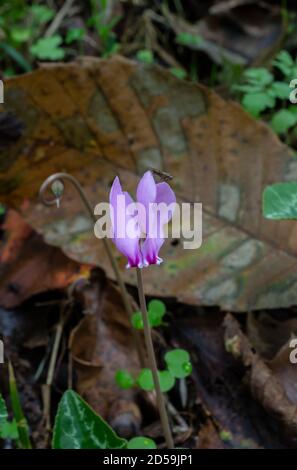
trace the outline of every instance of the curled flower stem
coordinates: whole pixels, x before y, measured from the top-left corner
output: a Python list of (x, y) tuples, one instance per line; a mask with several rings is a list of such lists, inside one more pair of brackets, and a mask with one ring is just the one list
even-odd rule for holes
[[(39, 193), (40, 198), (43, 204), (47, 206), (57, 205), (59, 203), (60, 197), (55, 197), (50, 199), (46, 198), (45, 194), (48, 188), (56, 181), (60, 181), (67, 180), (75, 187), (87, 211), (89, 216), (93, 223), (96, 223), (96, 219), (91, 205), (82, 187), (75, 177), (65, 172), (61, 172), (50, 175), (43, 183), (40, 188)], [(102, 238), (105, 249), (114, 272), (116, 280), (120, 289), (125, 309), (130, 320), (131, 320), (133, 313), (132, 307), (128, 295), (125, 284), (124, 283), (116, 260), (114, 256), (108, 238)], [(138, 354), (141, 366), (144, 367), (146, 362), (142, 347), (140, 337), (137, 331), (132, 328), (132, 332), (135, 344)]]
[(152, 338), (145, 298), (143, 286), (142, 273), (140, 268), (136, 268), (137, 272), (137, 278), (139, 297), (144, 328), (144, 333), (147, 352), (148, 357), (149, 367), (152, 373), (154, 385), (156, 393), (158, 407), (166, 444), (169, 449), (174, 449), (174, 444), (168, 418), (165, 401), (160, 385), (156, 360)]

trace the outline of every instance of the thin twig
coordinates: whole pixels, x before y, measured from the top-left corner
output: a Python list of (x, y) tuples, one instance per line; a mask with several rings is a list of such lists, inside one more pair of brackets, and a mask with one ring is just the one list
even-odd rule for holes
[(52, 22), (49, 26), (44, 35), (44, 37), (49, 37), (53, 35), (59, 28), (61, 24), (64, 19), (68, 14), (74, 2), (74, 0), (66, 0), (62, 7), (57, 14)]
[(174, 449), (174, 444), (170, 428), (166, 407), (165, 401), (160, 385), (157, 366), (153, 343), (152, 339), (147, 310), (143, 286), (142, 275), (141, 269), (136, 268), (137, 272), (137, 280), (138, 286), (139, 298), (141, 309), (144, 328), (144, 333), (147, 352), (148, 356), (149, 366), (151, 370), (153, 378), (154, 385), (156, 393), (157, 401), (161, 422), (167, 447), (170, 449)]
[(46, 423), (46, 430), (51, 432), (51, 421), (50, 417), (51, 413), (51, 390), (54, 378), (55, 371), (58, 354), (64, 326), (68, 316), (65, 312), (65, 304), (62, 304), (61, 308), (60, 317), (59, 321), (57, 325), (55, 335), (54, 342), (50, 358), (49, 366), (47, 376), (46, 383), (43, 387), (43, 395), (44, 411), (44, 415)]

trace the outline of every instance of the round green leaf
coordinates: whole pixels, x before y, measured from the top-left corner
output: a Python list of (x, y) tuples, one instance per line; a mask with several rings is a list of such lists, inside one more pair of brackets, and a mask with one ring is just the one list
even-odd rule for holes
[(154, 312), (162, 316), (166, 313), (166, 308), (165, 304), (161, 301), (157, 299), (154, 299), (150, 301), (148, 305), (148, 311), (150, 312)]
[(144, 327), (143, 323), (142, 316), (141, 312), (135, 312), (132, 316), (131, 320), (132, 322), (133, 327), (138, 330), (142, 330)]
[(172, 375), (170, 371), (165, 370), (163, 371), (158, 372), (159, 376), (160, 384), (161, 391), (164, 393), (168, 392), (170, 390), (174, 387), (175, 381), (175, 377)]
[(188, 376), (192, 373), (192, 366), (188, 352), (182, 349), (176, 349), (166, 353), (165, 358), (166, 363), (171, 374), (176, 378), (182, 379)]
[[(143, 390), (150, 391), (154, 390), (154, 385), (152, 373), (150, 369), (142, 369), (137, 379), (138, 384)], [(158, 373), (160, 384), (161, 391), (165, 393), (166, 392), (173, 388), (175, 381), (175, 379), (169, 371), (158, 371)]]
[(157, 448), (156, 444), (152, 439), (145, 437), (136, 437), (127, 442), (127, 448), (130, 449), (155, 449)]
[(160, 315), (158, 312), (154, 311), (148, 311), (148, 315), (149, 323), (151, 327), (156, 327), (161, 325), (162, 323), (162, 321), (163, 315)]
[(165, 360), (167, 364), (177, 363), (181, 364), (189, 361), (190, 359), (189, 353), (186, 350), (177, 348), (177, 349), (172, 350), (167, 352), (165, 355)]
[(152, 374), (151, 370), (147, 368), (143, 368), (145, 369), (142, 369), (137, 379), (137, 384), (144, 390), (148, 391), (152, 391), (154, 388), (154, 386)]
[(120, 388), (124, 389), (128, 389), (134, 386), (135, 382), (133, 378), (130, 373), (124, 370), (119, 370), (116, 372), (115, 379), (117, 384)]

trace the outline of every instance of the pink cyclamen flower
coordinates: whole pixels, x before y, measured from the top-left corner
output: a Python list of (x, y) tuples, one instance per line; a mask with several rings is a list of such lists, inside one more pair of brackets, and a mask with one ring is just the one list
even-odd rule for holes
[(173, 191), (167, 183), (163, 182), (156, 184), (151, 172), (147, 171), (143, 176), (140, 181), (137, 188), (137, 202), (136, 204), (128, 193), (123, 191), (118, 177), (116, 177), (111, 188), (110, 195), (112, 238), (118, 250), (127, 258), (128, 262), (127, 267), (142, 267), (154, 264), (159, 264), (163, 261), (159, 256), (159, 251), (164, 242), (164, 237), (163, 226), (171, 220), (173, 213), (176, 199)]

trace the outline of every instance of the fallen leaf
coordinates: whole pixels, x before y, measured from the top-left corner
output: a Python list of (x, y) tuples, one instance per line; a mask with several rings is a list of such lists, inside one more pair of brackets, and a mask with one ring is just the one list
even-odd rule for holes
[[(150, 267), (144, 271), (146, 293), (155, 296), (173, 296), (186, 303), (212, 305), (236, 311), (290, 306), (297, 303), (297, 236), (297, 223), (293, 221), (272, 221), (263, 219), (261, 207), (262, 191), (267, 184), (296, 178), (297, 164), (292, 153), (265, 124), (254, 120), (232, 101), (226, 101), (205, 87), (177, 79), (168, 72), (156, 66), (139, 65), (116, 56), (110, 60), (84, 59), (77, 63), (53, 65), (7, 81), (4, 109), (12, 112), (24, 123), (25, 133), (16, 144), (0, 152), (0, 197), (2, 201), (18, 208), (26, 219), (44, 238), (47, 243), (61, 247), (66, 254), (82, 263), (98, 264), (113, 279), (113, 273), (101, 242), (94, 237), (93, 228), (74, 190), (66, 184), (61, 209), (45, 208), (38, 201), (38, 190), (44, 179), (55, 171), (67, 170), (80, 180), (93, 206), (101, 201), (108, 201), (108, 190), (115, 176), (119, 175), (124, 187), (133, 193), (140, 174), (150, 166), (162, 169), (173, 175), (172, 185), (180, 201), (203, 202), (203, 243), (200, 249), (184, 251), (182, 240), (166, 241), (160, 255), (166, 260), (160, 268)], [(116, 253), (126, 282), (136, 284), (135, 270), (124, 270), (125, 260)]]
[(41, 236), (36, 233), (20, 216), (17, 212), (10, 210), (2, 227), (5, 233), (4, 238), (0, 245), (0, 305), (5, 308), (11, 308), (15, 307), (29, 298), (34, 295), (51, 290), (65, 288), (77, 279), (87, 274), (89, 270), (88, 266), (79, 264), (65, 256), (60, 249), (52, 246), (46, 245)]
[[(199, 428), (205, 422), (211, 421), (212, 425), (207, 425), (206, 429), (201, 428), (202, 435), (198, 434), (198, 446), (207, 445), (207, 431), (209, 430), (210, 445), (217, 445), (220, 438), (222, 446), (229, 448), (279, 448), (281, 445), (277, 435), (271, 427), (267, 414), (256, 401), (252, 399), (243, 381), (245, 370), (225, 349), (224, 341), (223, 317), (220, 311), (209, 309), (191, 309), (186, 306), (181, 306), (179, 311), (175, 312), (175, 316), (171, 324), (170, 332), (172, 340), (181, 347), (185, 347), (190, 355), (193, 366), (193, 372), (191, 376), (191, 386), (189, 391), (190, 401), (195, 403), (193, 409), (190, 408), (193, 419), (197, 419)], [(214, 425), (219, 438), (215, 437)], [(196, 430), (195, 421), (191, 426)]]
[(252, 395), (277, 422), (279, 431), (283, 432), (283, 439), (286, 439), (296, 446), (297, 440), (297, 396), (296, 389), (297, 371), (296, 364), (291, 364), (289, 360), (289, 347), (287, 343), (272, 361), (264, 361), (252, 348), (247, 337), (243, 333), (237, 320), (229, 314), (225, 318), (224, 322), (225, 334), (225, 344), (227, 351), (231, 353), (238, 361), (242, 362), (246, 370), (246, 374), (245, 378)]

